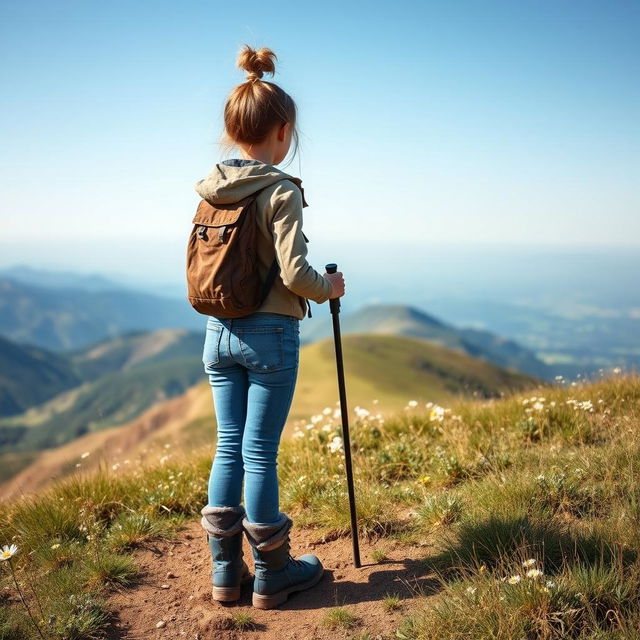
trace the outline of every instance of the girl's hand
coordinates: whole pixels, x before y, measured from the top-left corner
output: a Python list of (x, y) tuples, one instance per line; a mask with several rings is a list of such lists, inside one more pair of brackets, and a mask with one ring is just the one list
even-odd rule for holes
[(333, 289), (329, 299), (340, 297), (344, 295), (345, 291), (345, 285), (342, 272), (337, 270), (336, 272), (330, 274), (326, 272), (322, 276), (331, 283)]

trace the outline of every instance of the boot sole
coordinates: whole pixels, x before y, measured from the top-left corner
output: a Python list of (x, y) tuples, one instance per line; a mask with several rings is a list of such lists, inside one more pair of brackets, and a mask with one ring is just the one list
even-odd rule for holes
[(323, 566), (316, 576), (304, 583), (293, 585), (274, 594), (266, 595), (262, 595), (254, 592), (252, 598), (252, 606), (259, 609), (270, 609), (278, 606), (286, 601), (290, 593), (306, 589), (315, 585), (322, 577), (324, 573), (324, 567)]
[[(240, 599), (242, 586), (234, 587), (222, 587), (212, 586), (212, 599), (219, 602), (231, 602)], [(253, 576), (250, 573), (246, 573), (241, 580), (241, 585), (249, 581), (253, 580)]]
[(212, 589), (212, 598), (217, 601), (222, 602), (227, 602), (234, 601), (239, 599), (241, 595), (241, 587), (217, 587), (213, 586)]

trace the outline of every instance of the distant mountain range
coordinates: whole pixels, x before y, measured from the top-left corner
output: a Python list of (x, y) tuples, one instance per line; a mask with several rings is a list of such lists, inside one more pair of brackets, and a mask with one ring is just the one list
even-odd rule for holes
[(144, 331), (166, 328), (205, 329), (207, 319), (193, 310), (187, 300), (170, 299), (121, 288), (98, 290), (63, 287), (42, 287), (5, 277), (0, 279), (0, 334), (14, 342), (31, 344), (52, 350), (64, 350), (81, 348), (104, 338), (112, 338), (133, 330)]

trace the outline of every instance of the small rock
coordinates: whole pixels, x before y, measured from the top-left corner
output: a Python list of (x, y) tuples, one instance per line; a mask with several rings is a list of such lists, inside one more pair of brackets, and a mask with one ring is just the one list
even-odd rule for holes
[(171, 578), (176, 578), (177, 576), (172, 572), (167, 572), (166, 577), (166, 578), (170, 579)]
[(158, 621), (155, 626), (157, 627), (155, 628), (162, 628), (166, 626), (166, 621), (162, 620)]
[(168, 584), (163, 584), (159, 587), (163, 589), (168, 589), (170, 588)]

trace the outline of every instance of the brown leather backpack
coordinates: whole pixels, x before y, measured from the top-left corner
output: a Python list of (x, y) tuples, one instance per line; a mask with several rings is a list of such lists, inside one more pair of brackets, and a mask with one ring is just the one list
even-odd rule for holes
[(189, 302), (199, 313), (223, 318), (240, 317), (253, 313), (262, 305), (279, 271), (277, 260), (273, 262), (263, 283), (258, 272), (257, 248), (258, 234), (255, 212), (258, 191), (235, 203), (213, 205), (203, 199), (199, 202), (196, 213), (192, 221), (194, 225), (188, 240), (186, 259), (186, 271)]

